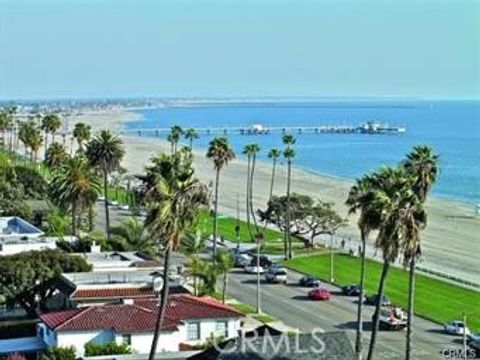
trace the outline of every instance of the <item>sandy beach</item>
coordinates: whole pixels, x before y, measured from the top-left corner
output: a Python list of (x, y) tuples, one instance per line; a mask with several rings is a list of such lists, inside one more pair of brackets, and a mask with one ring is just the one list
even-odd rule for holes
[[(480, 216), (475, 216), (474, 205), (431, 197), (427, 203), (428, 217), (428, 226), (422, 237), (424, 256), (421, 266), (476, 282), (480, 284), (480, 275), (478, 268), (480, 261)], [(352, 182), (318, 175), (299, 169), (294, 169), (292, 173), (292, 191), (333, 202), (341, 215), (347, 217), (347, 210), (344, 203)], [(244, 202), (246, 162), (243, 158), (237, 158), (222, 171), (221, 176), (219, 203), (221, 212), (232, 216), (236, 214), (237, 195), (239, 196), (241, 211), (245, 206)], [(159, 139), (144, 137), (122, 135), (127, 152), (122, 165), (132, 173), (140, 173), (153, 155), (163, 151), (169, 151), (169, 144)], [(137, 120), (140, 115), (121, 109), (115, 109), (110, 111), (88, 112), (77, 118), (70, 117), (70, 122), (82, 121), (90, 123), (94, 129), (107, 128), (119, 132), (125, 122)], [(259, 162), (256, 168), (254, 183), (255, 193), (255, 207), (264, 207), (267, 201), (271, 175), (271, 164)], [(205, 150), (194, 150), (195, 160), (195, 168), (200, 179), (208, 184), (214, 181), (213, 164), (205, 156)], [(358, 234), (355, 216), (348, 216), (349, 225), (338, 233), (340, 237), (352, 240), (346, 244), (356, 249)], [(286, 187), (286, 165), (279, 161), (275, 183), (275, 193), (284, 194)], [(372, 257), (374, 250), (370, 247), (366, 250)]]

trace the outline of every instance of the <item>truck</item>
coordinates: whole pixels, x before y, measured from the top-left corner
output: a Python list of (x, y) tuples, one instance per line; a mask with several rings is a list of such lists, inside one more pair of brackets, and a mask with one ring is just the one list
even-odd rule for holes
[(407, 325), (407, 314), (404, 310), (399, 307), (393, 306), (383, 306), (380, 311), (379, 321), (379, 325), (381, 330), (387, 330), (396, 331), (405, 329)]

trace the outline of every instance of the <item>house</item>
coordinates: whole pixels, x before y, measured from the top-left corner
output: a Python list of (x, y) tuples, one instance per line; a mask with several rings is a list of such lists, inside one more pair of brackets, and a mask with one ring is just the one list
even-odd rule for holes
[[(47, 347), (62, 346), (74, 346), (79, 357), (83, 355), (85, 345), (89, 343), (102, 343), (115, 342), (128, 344), (134, 353), (149, 353), (158, 312), (158, 299), (137, 299), (135, 300), (125, 300), (120, 304), (96, 305), (46, 314), (40, 316), (40, 321), (37, 326), (37, 334), (45, 343)], [(177, 351), (183, 346), (204, 344), (210, 336), (229, 338), (237, 336), (243, 314), (212, 298), (208, 297), (197, 298), (191, 295), (182, 294), (169, 296), (157, 349), (158, 352), (172, 352)]]
[(44, 233), (39, 229), (19, 217), (14, 216), (12, 217), (0, 217), (0, 255), (10, 255), (25, 251), (36, 250), (40, 250), (49, 248), (52, 249), (57, 247), (55, 241), (48, 240), (43, 238)]
[[(57, 248), (56, 242), (60, 239), (57, 237), (46, 237), (43, 231), (21, 218), (19, 217), (14, 216), (10, 217), (0, 217), (0, 256), (5, 255), (12, 255), (22, 252), (36, 250), (53, 249)], [(70, 236), (66, 236), (62, 239), (68, 242), (73, 242), (77, 240), (76, 237)]]
[(349, 360), (355, 360), (356, 356), (345, 332), (317, 332), (304, 334), (300, 333), (279, 334), (277, 330), (270, 334), (268, 329), (263, 329), (258, 333), (263, 335), (253, 336), (242, 335), (234, 339), (230, 339), (205, 350), (190, 357), (189, 360), (240, 360), (244, 359), (267, 360), (282, 360), (286, 359), (293, 360), (320, 360), (324, 359)]
[[(156, 297), (155, 292), (156, 281), (160, 277), (155, 269), (147, 268), (125, 268), (123, 269), (104, 269), (91, 272), (71, 273), (63, 273), (57, 281), (56, 286), (58, 291), (55, 297), (50, 300), (52, 310), (61, 306), (66, 308), (88, 306), (94, 304), (118, 303), (121, 299), (130, 299), (149, 298)], [(184, 287), (185, 281), (182, 275), (172, 272), (169, 278), (170, 294), (186, 293), (190, 292)]]

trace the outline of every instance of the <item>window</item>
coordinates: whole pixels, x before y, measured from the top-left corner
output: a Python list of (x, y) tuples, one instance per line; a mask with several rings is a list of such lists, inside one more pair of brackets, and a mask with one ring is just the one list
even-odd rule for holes
[(200, 323), (188, 323), (187, 328), (187, 337), (189, 341), (198, 340), (200, 339)]
[(217, 321), (216, 326), (216, 330), (215, 332), (216, 336), (219, 336), (227, 338), (228, 336), (228, 325), (227, 321)]
[(131, 334), (123, 334), (122, 337), (122, 341), (124, 344), (131, 345)]

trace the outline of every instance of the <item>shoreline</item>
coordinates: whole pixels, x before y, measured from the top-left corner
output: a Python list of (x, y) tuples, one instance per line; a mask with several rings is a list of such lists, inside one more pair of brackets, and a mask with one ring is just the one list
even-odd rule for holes
[[(480, 244), (477, 233), (480, 228), (480, 216), (476, 216), (474, 206), (465, 202), (431, 196), (426, 205), (429, 215), (429, 223), (422, 237), (425, 259), (421, 266), (427, 265), (437, 271), (448, 269), (453, 275), (475, 282), (480, 282), (480, 274), (474, 270), (480, 262)], [(333, 202), (337, 211), (349, 221), (348, 226), (339, 232), (338, 236), (354, 240), (358, 238), (357, 220), (356, 216), (347, 216), (347, 209), (344, 203), (353, 181), (320, 174), (294, 165), (292, 172), (292, 191), (304, 194), (327, 201)], [(239, 156), (225, 167), (221, 174), (219, 200), (220, 212), (236, 217), (237, 194), (240, 200), (240, 216), (244, 216), (245, 201), (244, 196), (246, 185), (245, 175), (247, 169), (246, 160)], [(139, 137), (135, 135), (121, 135), (125, 145), (126, 154), (122, 165), (130, 172), (137, 173), (142, 171), (153, 155), (161, 151), (169, 151), (170, 146), (166, 140), (153, 137)], [(128, 121), (138, 121), (142, 115), (126, 109), (105, 112), (99, 116), (91, 116), (87, 122), (92, 124), (92, 129), (105, 128), (120, 132), (123, 124)], [(271, 165), (266, 161), (257, 161), (254, 184), (255, 188), (254, 204), (256, 208), (264, 207), (267, 202), (271, 176)], [(207, 184), (212, 184), (214, 180), (213, 165), (205, 156), (205, 149), (194, 148), (194, 165), (198, 178)], [(275, 194), (283, 193), (286, 186), (286, 168), (279, 161), (275, 181)]]

